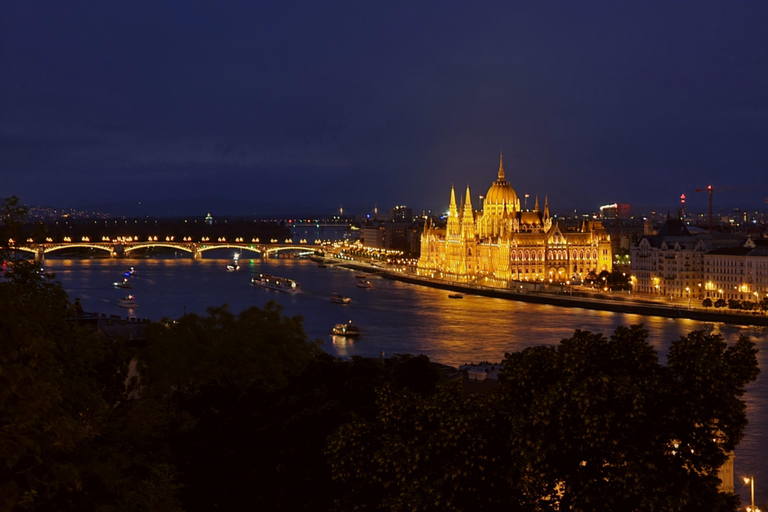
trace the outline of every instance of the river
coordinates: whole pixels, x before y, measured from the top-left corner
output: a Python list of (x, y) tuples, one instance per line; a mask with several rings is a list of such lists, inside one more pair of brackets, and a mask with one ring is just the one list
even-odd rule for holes
[[(325, 351), (343, 358), (356, 355), (371, 357), (401, 353), (425, 354), (433, 360), (456, 366), (469, 362), (500, 361), (505, 353), (540, 344), (555, 344), (578, 329), (609, 334), (618, 326), (642, 323), (650, 331), (649, 340), (664, 359), (671, 340), (706, 325), (694, 320), (653, 317), (533, 304), (468, 295), (460, 300), (450, 299), (446, 291), (372, 277), (373, 289), (357, 288), (354, 271), (332, 266), (321, 268), (308, 259), (240, 260), (241, 272), (233, 273), (226, 270), (226, 255), (222, 252), (197, 261), (186, 258), (150, 259), (46, 259), (45, 270), (54, 273), (72, 300), (80, 298), (85, 311), (152, 319), (175, 318), (187, 313), (205, 314), (206, 308), (226, 304), (234, 314), (253, 305), (261, 307), (270, 299), (279, 303), (287, 316), (302, 315), (308, 338), (322, 340)], [(749, 387), (745, 397), (750, 424), (736, 452), (736, 490), (747, 504), (750, 490), (741, 484), (741, 476), (755, 475), (757, 501), (768, 494), (764, 486), (768, 481), (768, 461), (761, 456), (768, 448), (768, 376), (765, 371)], [(760, 367), (765, 370), (768, 357), (768, 328), (745, 328), (723, 324), (708, 324), (732, 342), (742, 332), (758, 343)], [(296, 279), (301, 285), (301, 293), (291, 294), (250, 286), (250, 276), (258, 271)], [(359, 340), (349, 341), (329, 335), (332, 325), (350, 320), (360, 325), (363, 333)], [(124, 290), (112, 286), (131, 265), (136, 269), (132, 289)], [(139, 306), (129, 311), (117, 305), (118, 300), (129, 292), (136, 297)], [(345, 305), (331, 303), (329, 297), (332, 291), (351, 297), (352, 303)]]

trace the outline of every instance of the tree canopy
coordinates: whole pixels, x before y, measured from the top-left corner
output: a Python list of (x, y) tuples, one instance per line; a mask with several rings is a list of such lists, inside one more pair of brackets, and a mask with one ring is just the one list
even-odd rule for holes
[(743, 336), (729, 348), (721, 336), (696, 331), (672, 343), (666, 366), (659, 363), (657, 353), (647, 341), (647, 331), (638, 326), (618, 328), (610, 338), (580, 330), (557, 346), (536, 346), (506, 356), (499, 391), (490, 397), (468, 396), (449, 386), (426, 398), (384, 387), (378, 393), (376, 419), (360, 419), (341, 427), (329, 443), (328, 451), (334, 478), (344, 484), (345, 493), (334, 504), (342, 510), (496, 510), (503, 506), (515, 510), (624, 510), (653, 511), (736, 510), (737, 496), (719, 492), (717, 471), (741, 437), (746, 424), (745, 407), (741, 399), (746, 384), (756, 378), (758, 371), (755, 345)]

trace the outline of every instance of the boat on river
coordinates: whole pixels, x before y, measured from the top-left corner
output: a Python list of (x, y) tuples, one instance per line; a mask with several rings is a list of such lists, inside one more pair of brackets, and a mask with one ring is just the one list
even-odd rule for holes
[(226, 268), (228, 272), (237, 272), (240, 270), (239, 259), (239, 253), (235, 253), (232, 263), (227, 265)]
[(336, 336), (355, 337), (360, 336), (361, 333), (359, 327), (353, 323), (351, 319), (346, 323), (340, 323), (335, 325), (332, 330), (331, 334)]
[(334, 303), (341, 304), (348, 304), (351, 302), (351, 298), (340, 294), (336, 292), (333, 292), (330, 297), (330, 301)]
[(366, 279), (362, 278), (364, 279), (358, 279), (356, 283), (357, 287), (369, 289), (373, 288), (373, 286), (370, 280)]
[(132, 288), (132, 284), (129, 282), (127, 278), (126, 278), (121, 282), (114, 282), (114, 286), (118, 288), (127, 289), (128, 289)]
[(133, 295), (127, 295), (127, 296), (123, 298), (118, 301), (118, 305), (122, 307), (130, 308), (137, 307), (138, 303)]
[(449, 294), (448, 297), (452, 299), (462, 299), (463, 297), (463, 295), (459, 293), (455, 293), (453, 294)]
[(252, 285), (283, 292), (294, 293), (300, 291), (300, 287), (297, 281), (287, 278), (260, 273), (252, 278), (251, 281)]

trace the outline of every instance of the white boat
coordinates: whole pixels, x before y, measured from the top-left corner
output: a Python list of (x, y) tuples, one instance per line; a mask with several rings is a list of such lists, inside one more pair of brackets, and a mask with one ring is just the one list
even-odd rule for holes
[(367, 279), (358, 279), (356, 283), (357, 287), (369, 289), (373, 287), (372, 283)]
[(252, 285), (279, 291), (294, 293), (300, 291), (300, 286), (296, 281), (291, 279), (261, 273), (251, 279)]
[(133, 295), (127, 295), (127, 296), (123, 298), (118, 301), (118, 305), (122, 307), (131, 308), (139, 306)]
[(330, 297), (330, 301), (334, 303), (343, 304), (348, 304), (351, 302), (351, 298), (342, 295), (337, 293), (338, 292), (333, 292)]
[(122, 282), (114, 282), (114, 286), (118, 288), (129, 289), (133, 287), (126, 277)]
[(227, 265), (227, 268), (226, 266), (228, 272), (238, 272), (240, 269), (239, 262), (239, 253), (235, 253), (233, 259), (232, 263)]
[(333, 327), (331, 335), (350, 337), (356, 337), (361, 334), (360, 330), (358, 326), (353, 324), (352, 319), (346, 324), (343, 323), (337, 324)]

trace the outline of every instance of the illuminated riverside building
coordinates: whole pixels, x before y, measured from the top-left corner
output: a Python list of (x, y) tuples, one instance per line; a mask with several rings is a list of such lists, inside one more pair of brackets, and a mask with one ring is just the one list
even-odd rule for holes
[(768, 241), (750, 239), (741, 234), (700, 233), (692, 234), (683, 222), (677, 219), (668, 219), (657, 234), (644, 236), (631, 250), (631, 270), (635, 278), (635, 293), (686, 299), (700, 299), (704, 298), (719, 299), (758, 300), (768, 295)]
[(726, 248), (716, 249), (704, 255), (704, 265), (703, 288), (705, 296), (713, 300), (722, 299), (727, 300), (732, 299), (753, 301), (758, 302), (764, 298), (768, 297), (768, 240), (757, 240), (747, 239), (743, 246)]
[(462, 206), (457, 204), (453, 186), (451, 190), (449, 213), (445, 228), (439, 228), (431, 223), (425, 224), (421, 239), (421, 254), (417, 266), (417, 274), (466, 282), (477, 282), (481, 279), (504, 282), (514, 280), (568, 282), (575, 277), (583, 278), (591, 271), (611, 270), (612, 260), (610, 237), (599, 221), (585, 221), (574, 231), (564, 231), (550, 215), (547, 198), (542, 210), (537, 197), (534, 210), (523, 210), (516, 192), (506, 180), (501, 159), (498, 177), (487, 192), (480, 213), (473, 210), (468, 186)]

